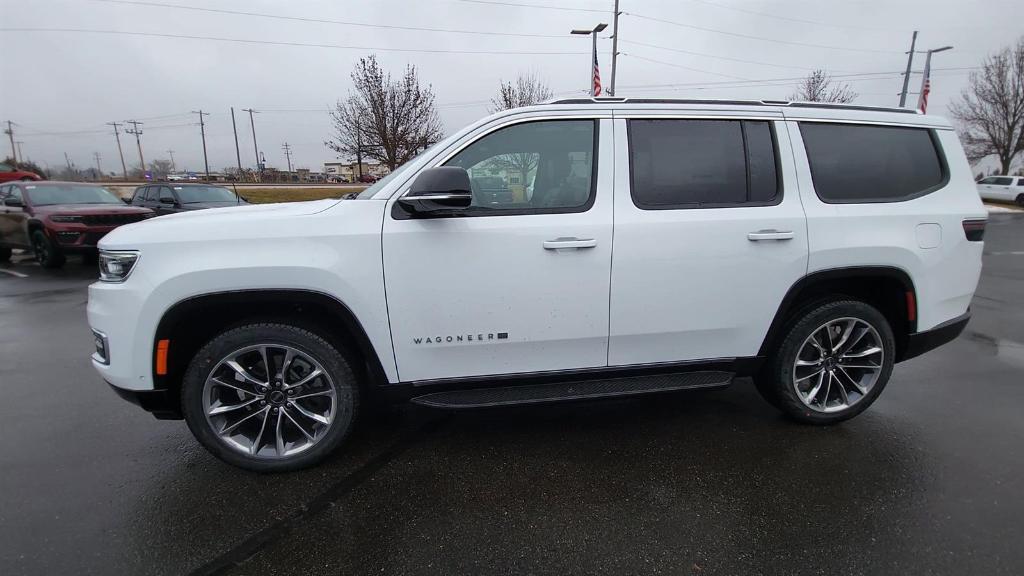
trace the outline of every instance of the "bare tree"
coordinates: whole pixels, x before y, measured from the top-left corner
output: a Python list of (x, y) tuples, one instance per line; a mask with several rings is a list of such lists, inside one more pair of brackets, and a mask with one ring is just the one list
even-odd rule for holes
[(515, 83), (502, 81), (496, 95), (491, 100), (488, 112), (492, 113), (509, 109), (537, 104), (552, 98), (553, 93), (547, 84), (532, 73), (518, 73)]
[(169, 160), (163, 159), (157, 159), (149, 162), (149, 169), (154, 179), (165, 179), (172, 171), (172, 164)]
[(829, 73), (822, 69), (815, 69), (798, 86), (796, 90), (789, 96), (790, 100), (813, 102), (842, 103), (853, 102), (859, 95), (851, 89), (847, 83), (835, 83)]
[(435, 96), (430, 85), (421, 87), (415, 67), (408, 66), (402, 76), (395, 80), (381, 69), (374, 55), (361, 59), (351, 74), (353, 89), (346, 100), (338, 102), (331, 114), (336, 137), (324, 144), (343, 157), (356, 157), (359, 162), (364, 156), (379, 161), (393, 170), (415, 156), (418, 152), (439, 140), (443, 135), (439, 117), (434, 103)]
[(960, 135), (968, 157), (973, 162), (991, 155), (997, 156), (1001, 164), (1001, 174), (1009, 174), (1015, 157), (1024, 149), (1024, 35), (1011, 48), (1007, 47), (998, 53), (986, 58), (980, 71), (971, 73), (968, 86), (950, 106), (950, 113), (959, 123)]

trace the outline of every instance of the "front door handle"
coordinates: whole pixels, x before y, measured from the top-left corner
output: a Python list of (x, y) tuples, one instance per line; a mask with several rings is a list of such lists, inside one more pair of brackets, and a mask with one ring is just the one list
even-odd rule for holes
[(593, 248), (597, 246), (597, 239), (583, 239), (572, 237), (561, 237), (553, 240), (543, 241), (543, 248), (547, 250), (572, 249), (582, 249)]
[(790, 240), (794, 238), (794, 233), (791, 231), (783, 231), (772, 229), (765, 229), (754, 232), (748, 233), (748, 240), (753, 241), (765, 241), (772, 240), (779, 241)]

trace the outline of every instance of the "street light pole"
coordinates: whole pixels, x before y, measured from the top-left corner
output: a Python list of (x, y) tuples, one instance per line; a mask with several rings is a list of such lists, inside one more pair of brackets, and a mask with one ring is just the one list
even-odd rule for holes
[(619, 38), (619, 0), (615, 0), (614, 5), (613, 28), (612, 58), (611, 63), (611, 74), (609, 90), (609, 96), (616, 96), (616, 80), (617, 62), (618, 50), (617, 46)]
[(597, 34), (607, 28), (607, 23), (600, 23), (591, 30), (575, 29), (571, 31), (571, 35), (588, 35), (592, 36), (592, 51), (591, 58), (588, 64), (588, 80), (591, 96), (597, 96), (594, 81), (594, 73), (597, 60)]
[(927, 95), (926, 90), (930, 90), (930, 63), (933, 52), (934, 53), (950, 50), (954, 47), (952, 46), (946, 46), (936, 49), (930, 49), (926, 51), (926, 59), (923, 74), (921, 87), (919, 95), (918, 109), (926, 113), (927, 101)]

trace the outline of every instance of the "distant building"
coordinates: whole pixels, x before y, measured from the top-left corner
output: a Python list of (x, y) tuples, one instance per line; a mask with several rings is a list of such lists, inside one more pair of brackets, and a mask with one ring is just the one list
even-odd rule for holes
[[(360, 165), (357, 163), (327, 162), (324, 165), (324, 175), (327, 181), (340, 182), (355, 182), (358, 178), (360, 174)], [(365, 176), (370, 176), (376, 179), (386, 176), (390, 171), (386, 165), (378, 163), (369, 163), (363, 162), (361, 173)]]

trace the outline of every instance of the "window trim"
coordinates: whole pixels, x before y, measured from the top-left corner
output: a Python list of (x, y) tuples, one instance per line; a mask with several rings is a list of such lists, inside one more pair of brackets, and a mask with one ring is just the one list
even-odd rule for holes
[[(514, 209), (486, 209), (481, 207), (454, 210), (450, 213), (431, 216), (431, 220), (454, 218), (514, 216), (583, 213), (590, 210), (596, 202), (600, 144), (601, 140), (600, 125), (601, 118), (594, 116), (569, 117), (531, 118), (499, 125), (485, 132), (446, 155), (438, 162), (420, 169), (409, 182), (414, 181), (421, 171), (431, 168), (445, 166), (453, 158), (466, 149), (487, 137), (504, 129), (527, 124), (574, 121), (579, 122), (591, 122), (593, 127), (591, 185), (587, 202), (575, 207), (528, 208)], [(407, 213), (396, 202), (410, 193), (408, 188), (398, 196), (392, 206), (391, 217), (396, 220), (423, 219)]]
[(823, 203), (836, 205), (847, 204), (879, 204), (904, 202), (916, 199), (927, 195), (946, 187), (950, 180), (950, 171), (944, 151), (939, 141), (936, 129), (925, 127), (895, 124), (885, 125), (863, 122), (844, 122), (810, 121), (816, 124), (822, 124), (848, 126), (852, 125), (857, 126), (900, 128), (927, 131), (940, 166), (941, 178), (939, 182), (929, 187), (911, 194), (897, 197), (887, 198), (826, 199), (822, 197), (815, 180), (815, 170), (801, 124), (806, 121), (800, 120), (797, 124), (804, 149), (804, 154), (811, 177), (811, 183), (816, 197)]
[[(779, 143), (775, 123), (783, 120), (778, 118), (719, 117), (713, 116), (689, 117), (684, 116), (656, 117), (647, 118), (641, 116), (627, 118), (627, 149), (629, 175), (630, 197), (635, 207), (641, 210), (677, 210), (764, 207), (780, 205), (784, 197), (784, 180), (782, 176), (781, 156), (779, 152)], [(652, 121), (656, 120), (665, 121), (728, 121), (739, 122), (743, 144), (743, 156), (746, 176), (748, 199), (750, 194), (750, 172), (746, 130), (742, 123), (746, 121), (757, 122), (766, 121), (769, 127), (775, 163), (776, 185), (776, 195), (772, 200), (768, 201), (734, 203), (730, 202), (707, 203), (659, 204), (644, 204), (638, 201), (636, 194), (634, 160), (633, 131), (632, 124), (634, 120)]]

